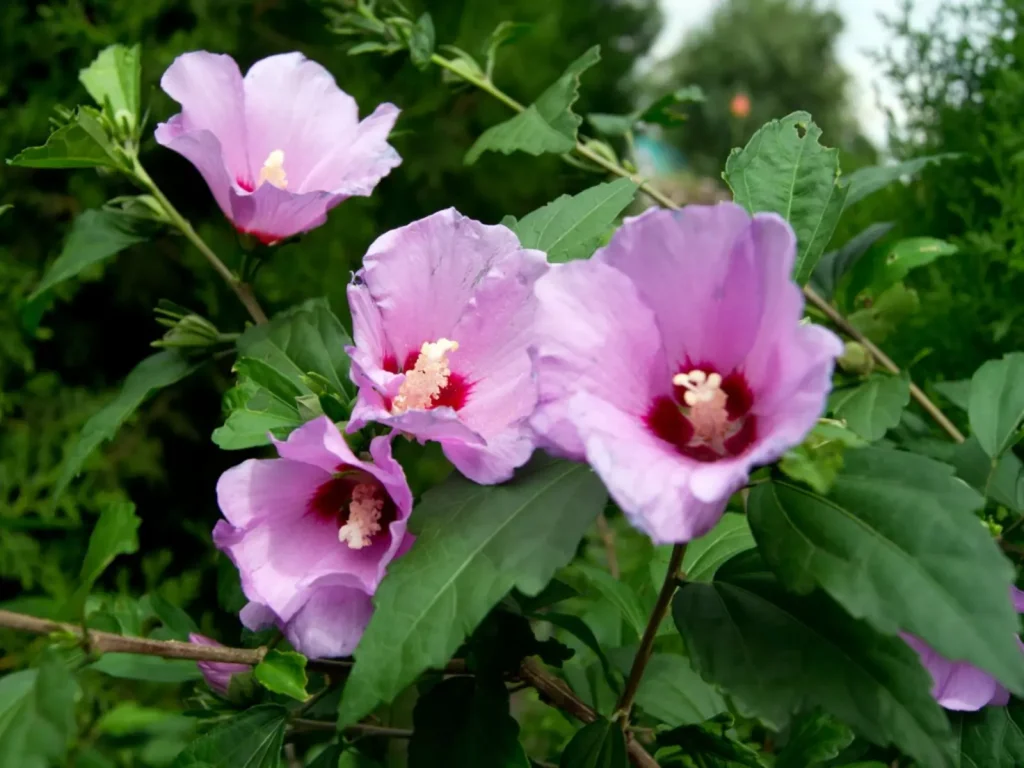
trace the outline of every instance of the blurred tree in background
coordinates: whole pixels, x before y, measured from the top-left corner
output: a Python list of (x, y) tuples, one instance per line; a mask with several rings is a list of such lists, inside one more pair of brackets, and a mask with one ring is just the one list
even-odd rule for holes
[(849, 74), (839, 65), (835, 45), (844, 25), (838, 13), (810, 0), (722, 0), (705, 26), (688, 37), (674, 56), (651, 78), (660, 85), (697, 85), (705, 91), (706, 101), (693, 111), (684, 128), (674, 138), (684, 150), (694, 168), (702, 173), (717, 174), (732, 147), (742, 146), (760, 125), (798, 110), (809, 111), (823, 131), (826, 144), (864, 151), (864, 143), (848, 100)]

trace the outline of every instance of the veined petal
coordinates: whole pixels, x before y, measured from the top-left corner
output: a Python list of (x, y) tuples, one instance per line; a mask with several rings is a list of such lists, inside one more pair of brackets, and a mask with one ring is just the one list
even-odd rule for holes
[(311, 192), (296, 194), (265, 182), (251, 194), (241, 193), (232, 187), (230, 194), (230, 218), (236, 228), (245, 233), (253, 235), (266, 244), (271, 244), (322, 225), (326, 220), (327, 211), (341, 202), (345, 198), (328, 192)]
[(317, 487), (328, 480), (334, 468), (320, 467), (298, 461), (279, 459), (250, 459), (222, 473), (217, 484), (217, 499), (222, 512), (229, 523), (235, 528), (245, 529), (258, 524), (269, 517), (291, 520), (300, 518), (306, 514), (306, 503)]
[(323, 586), (313, 590), (304, 606), (288, 621), (284, 628), (285, 634), (291, 644), (301, 653), (311, 658), (330, 658), (352, 655), (372, 614), (373, 608), (370, 594), (359, 589), (340, 586)]

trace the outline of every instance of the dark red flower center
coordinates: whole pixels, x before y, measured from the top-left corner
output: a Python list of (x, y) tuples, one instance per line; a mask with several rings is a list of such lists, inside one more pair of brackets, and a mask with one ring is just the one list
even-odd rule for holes
[(673, 379), (673, 392), (671, 396), (659, 396), (653, 400), (645, 419), (648, 426), (655, 435), (676, 447), (681, 454), (697, 461), (708, 462), (742, 454), (757, 438), (757, 417), (751, 412), (753, 405), (753, 394), (742, 373), (736, 370), (723, 377), (713, 366), (706, 363), (691, 366), (687, 360)]
[[(446, 406), (458, 411), (465, 405), (474, 385), (462, 375), (454, 371), (450, 371), (446, 374), (444, 384), (436, 391), (422, 407), (426, 410)], [(381, 364), (382, 369), (395, 374), (400, 373), (409, 374), (416, 371), (418, 365), (423, 368), (421, 351), (414, 349), (408, 353), (400, 370), (396, 358), (393, 354), (386, 355)], [(390, 411), (393, 404), (389, 401), (386, 405)]]
[(380, 481), (362, 469), (342, 463), (338, 465), (332, 478), (319, 486), (309, 500), (307, 506), (308, 513), (326, 522), (337, 525), (340, 540), (355, 550), (369, 545), (381, 535), (386, 535), (389, 524), (397, 518), (397, 507)]

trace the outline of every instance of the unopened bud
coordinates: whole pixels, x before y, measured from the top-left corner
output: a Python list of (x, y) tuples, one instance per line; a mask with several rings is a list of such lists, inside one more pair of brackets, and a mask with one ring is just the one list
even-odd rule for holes
[[(244, 675), (252, 671), (249, 665), (223, 662), (199, 661), (197, 664), (207, 684), (214, 692), (223, 697), (227, 697), (232, 678), (236, 675)], [(191, 644), (214, 647), (221, 647), (220, 643), (197, 633), (190, 633), (189, 638)]]
[(874, 368), (874, 359), (865, 347), (857, 342), (852, 341), (845, 344), (843, 354), (838, 358), (837, 362), (841, 369), (847, 372), (865, 376), (871, 373)]

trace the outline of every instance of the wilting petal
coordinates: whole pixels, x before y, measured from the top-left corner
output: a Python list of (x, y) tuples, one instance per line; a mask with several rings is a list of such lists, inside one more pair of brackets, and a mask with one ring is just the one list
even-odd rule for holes
[(576, 392), (585, 391), (638, 419), (645, 413), (654, 394), (670, 390), (670, 379), (653, 314), (642, 302), (635, 287), (625, 275), (606, 265), (592, 262), (577, 262), (555, 267), (537, 282), (536, 342), (532, 352), (539, 389), (539, 403), (530, 421), (545, 447), (575, 458), (583, 458), (584, 447), (568, 411), (570, 401)]
[(325, 586), (314, 589), (305, 605), (283, 628), (289, 641), (298, 651), (311, 658), (326, 658), (348, 656), (354, 651), (373, 612), (370, 594), (354, 588)]

